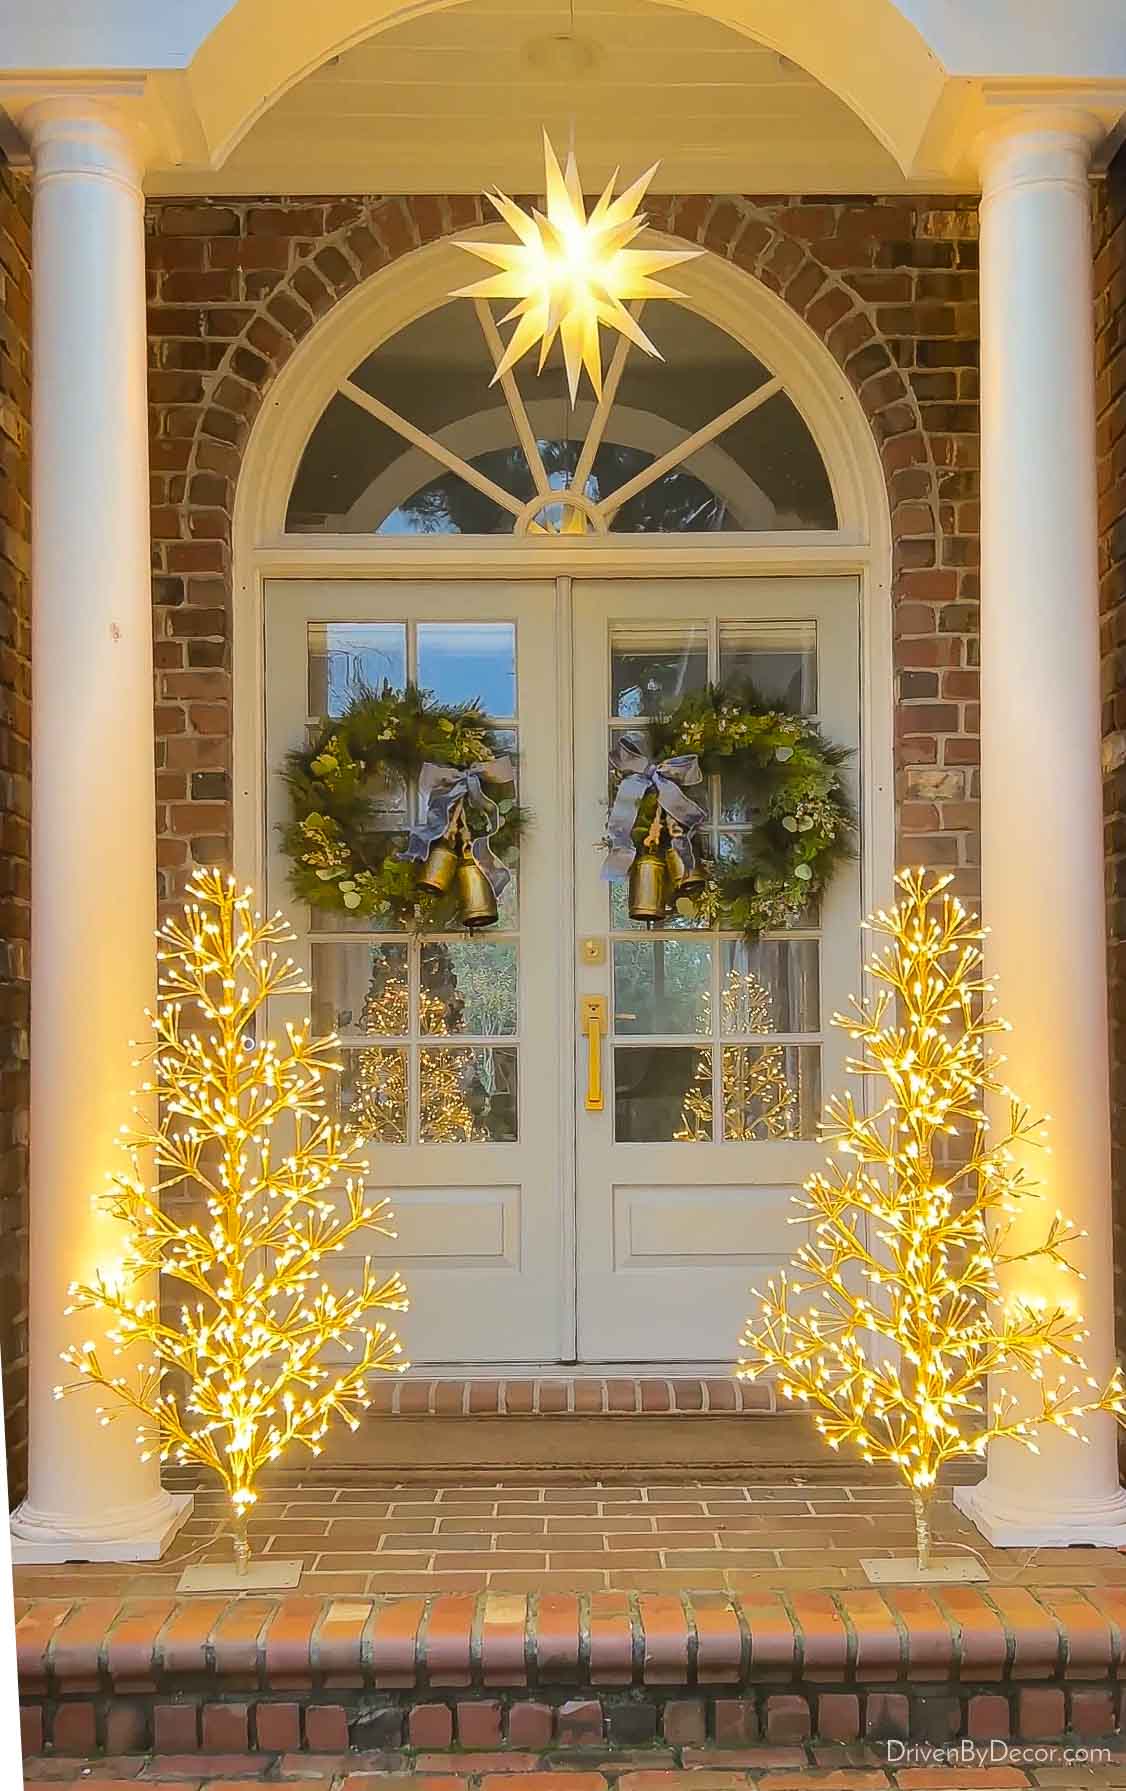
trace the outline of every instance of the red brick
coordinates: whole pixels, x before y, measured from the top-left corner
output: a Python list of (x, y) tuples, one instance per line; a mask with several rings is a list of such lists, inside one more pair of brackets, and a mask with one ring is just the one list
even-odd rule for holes
[(951, 1586), (942, 1588), (937, 1600), (958, 1628), (961, 1638), (959, 1676), (964, 1680), (1000, 1680), (1004, 1675), (1007, 1647), (1004, 1629), (1000, 1618), (975, 1589)]
[(330, 1704), (314, 1704), (307, 1707), (305, 1713), (305, 1732), (306, 1746), (313, 1752), (330, 1753), (347, 1749), (349, 1741), (347, 1714), (342, 1706)]
[(758, 1724), (755, 1705), (751, 1700), (731, 1699), (716, 1699), (714, 1709), (715, 1743), (721, 1747), (740, 1747), (758, 1740)]
[(532, 1702), (517, 1702), (510, 1707), (508, 1718), (508, 1742), (511, 1747), (525, 1749), (540, 1749), (550, 1745), (553, 1731), (553, 1712), (550, 1706)]
[(1013, 1767), (991, 1766), (986, 1777), (983, 1769), (950, 1767), (924, 1767), (898, 1768), (896, 1775), (897, 1785), (904, 1791), (1021, 1791), (1031, 1783), (1025, 1772)]
[(697, 1638), (696, 1677), (701, 1684), (737, 1682), (741, 1674), (743, 1639), (737, 1615), (729, 1603), (707, 1603), (697, 1598), (692, 1605), (692, 1616)]
[(804, 1697), (794, 1694), (771, 1693), (766, 1700), (766, 1737), (769, 1742), (790, 1743), (806, 1741), (811, 1733), (811, 1721), (809, 1705)]
[(1092, 1688), (1072, 1690), (1069, 1701), (1069, 1728), (1077, 1735), (1087, 1738), (1100, 1738), (1112, 1735), (1115, 1730), (1114, 1706), (1113, 1695), (1110, 1691)]
[(860, 1732), (860, 1702), (857, 1695), (846, 1693), (821, 1693), (816, 1699), (816, 1733), (824, 1740), (834, 1742), (850, 1742), (858, 1739)]
[(537, 1673), (541, 1683), (566, 1682), (577, 1677), (579, 1653), (579, 1603), (576, 1597), (567, 1594), (545, 1593), (538, 1596), (534, 1630)]
[(417, 1749), (441, 1749), (451, 1745), (453, 1737), (453, 1714), (449, 1706), (443, 1703), (426, 1703), (413, 1705), (408, 1712), (408, 1745)]
[(1051, 1677), (1060, 1667), (1061, 1637), (1059, 1625), (1029, 1591), (1019, 1587), (994, 1586), (990, 1588), (990, 1598), (1012, 1639), (1013, 1650), (1010, 1672), (1015, 1679)]
[(95, 1704), (88, 1701), (63, 1701), (55, 1707), (51, 1725), (52, 1745), (57, 1754), (83, 1756), (93, 1753), (97, 1745)]
[(50, 1650), (51, 1670), (56, 1681), (69, 1691), (96, 1690), (100, 1684), (100, 1659), (106, 1636), (119, 1609), (119, 1600), (107, 1598), (90, 1598), (74, 1605), (55, 1631)]
[(519, 1686), (527, 1683), (527, 1671), (525, 1661), (525, 1631), (529, 1603), (524, 1595), (491, 1593), (485, 1597), (481, 1622), (480, 1653), (483, 1682), (487, 1686)]
[(1008, 1700), (1000, 1695), (981, 1693), (970, 1698), (967, 1705), (966, 1732), (971, 1739), (982, 1741), (996, 1739), (1007, 1740), (1011, 1730), (1011, 1720)]
[(1039, 1598), (1061, 1625), (1065, 1638), (1066, 1662), (1064, 1672), (1067, 1678), (1101, 1678), (1109, 1675), (1114, 1654), (1114, 1636), (1106, 1616), (1080, 1592), (1051, 1589), (1037, 1594)]
[(431, 1609), (426, 1635), (426, 1659), (429, 1682), (434, 1686), (460, 1686), (470, 1684), (470, 1646), (475, 1607), (474, 1598), (443, 1596), (435, 1600)]
[(382, 1606), (375, 1617), (371, 1633), (372, 1678), (377, 1687), (408, 1689), (415, 1685), (417, 1677), (416, 1648), (418, 1629), (426, 1607), (423, 1599), (404, 1598)]
[(858, 1680), (866, 1681), (894, 1679), (899, 1675), (901, 1648), (899, 1629), (884, 1599), (874, 1589), (843, 1590), (838, 1596), (840, 1608), (855, 1637), (855, 1673)]
[(646, 1684), (683, 1684), (687, 1677), (689, 1638), (688, 1621), (683, 1603), (677, 1598), (655, 1595), (642, 1595), (637, 1602), (644, 1638), (643, 1677)]
[(248, 1708), (246, 1704), (211, 1703), (204, 1706), (202, 1713), (202, 1746), (205, 1751), (215, 1753), (246, 1751), (249, 1747)]
[(603, 1713), (601, 1704), (594, 1700), (568, 1700), (559, 1707), (557, 1714), (557, 1739), (560, 1746), (587, 1746), (599, 1744), (603, 1738)]
[(901, 1693), (870, 1692), (865, 1699), (865, 1735), (870, 1740), (905, 1739), (910, 1731), (910, 1713), (908, 1697)]
[(280, 1753), (298, 1750), (301, 1744), (300, 1723), (300, 1706), (295, 1703), (259, 1702), (255, 1708), (255, 1723), (258, 1747), (269, 1751)]
[(702, 1745), (706, 1738), (706, 1708), (702, 1700), (697, 1699), (669, 1700), (664, 1707), (662, 1715), (662, 1735), (670, 1745)]
[(458, 1702), (456, 1708), (457, 1734), (459, 1745), (468, 1748), (487, 1750), (502, 1745), (502, 1707), (497, 1701)]
[[(228, 1682), (254, 1683), (258, 1665), (262, 1632), (274, 1610), (274, 1601), (266, 1599), (240, 1599), (231, 1601), (213, 1625), (211, 1641), (217, 1673)], [(189, 1644), (185, 1636), (185, 1649), (194, 1644)]]
[(44, 1741), (43, 1710), (40, 1706), (21, 1705), (20, 1710), (21, 1738), (21, 1751), (25, 1756), (39, 1754), (43, 1751)]
[(362, 1658), (363, 1636), (375, 1606), (368, 1600), (333, 1599), (316, 1629), (312, 1653), (325, 1685), (329, 1687), (361, 1687), (364, 1683)]
[[(482, 1781), (482, 1791), (560, 1791), (560, 1776), (559, 1772), (519, 1771), (510, 1773), (505, 1772), (503, 1777), (495, 1777), (488, 1772)], [(606, 1780), (602, 1774), (594, 1772), (568, 1772), (562, 1775), (566, 1785), (566, 1791), (606, 1791)]]
[(207, 1667), (207, 1645), (213, 1627), (228, 1606), (229, 1600), (188, 1598), (181, 1601), (171, 1618), (166, 1622), (157, 1641), (156, 1654), (160, 1669), (167, 1675), (190, 1675), (204, 1672)]
[(158, 1753), (180, 1754), (197, 1750), (199, 1746), (198, 1726), (199, 1718), (198, 1706), (191, 1703), (156, 1704), (153, 1709), (153, 1748)]
[(55, 1634), (71, 1607), (70, 1600), (36, 1600), (19, 1620), (16, 1627), (17, 1669), (21, 1688), (26, 1692), (47, 1691), (47, 1652)]
[[(840, 1679), (847, 1659), (848, 1644), (847, 1633), (839, 1610), (827, 1594), (801, 1591), (795, 1593), (789, 1601), (801, 1632), (803, 1673), (809, 1679)], [(752, 1662), (755, 1658), (755, 1638), (752, 1624)]]
[(1065, 1729), (1065, 1695), (1061, 1689), (1046, 1687), (1023, 1688), (1017, 1692), (1017, 1731), (1021, 1738), (1029, 1740), (1057, 1739), (1063, 1736)]
[(110, 1633), (106, 1646), (106, 1665), (116, 1690), (156, 1690), (154, 1662), (158, 1649), (158, 1637), (163, 1626), (176, 1609), (170, 1598), (132, 1600), (124, 1610)]
[(631, 1612), (628, 1597), (619, 1593), (594, 1593), (590, 1603), (590, 1677), (593, 1684), (629, 1684), (633, 1676), (633, 1638)]

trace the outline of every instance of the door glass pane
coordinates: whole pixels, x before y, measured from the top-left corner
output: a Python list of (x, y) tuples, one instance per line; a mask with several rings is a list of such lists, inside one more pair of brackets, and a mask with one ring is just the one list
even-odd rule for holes
[(486, 714), (502, 719), (515, 717), (515, 625), (511, 623), (465, 623), (445, 622), (418, 624), (418, 683), (444, 704), (476, 702)]
[(363, 622), (313, 622), (308, 624), (308, 714), (318, 717), (340, 716), (362, 688), (379, 689), (385, 682), (400, 690), (406, 682), (406, 627), (403, 623)]
[(407, 944), (355, 942), (314, 943), (311, 950), (313, 1028), (320, 1033), (336, 1031), (345, 1036), (359, 1034), (405, 1035), (410, 1032)]
[(721, 623), (719, 633), (719, 677), (721, 682), (750, 682), (765, 701), (801, 713), (815, 713), (817, 705), (816, 668), (816, 624), (812, 622), (763, 622)]
[(423, 943), (421, 950), (420, 1026), (425, 1034), (505, 1035), (515, 1033), (517, 1020), (517, 942), (475, 937), (466, 941), (448, 940)]
[(712, 1052), (698, 1047), (671, 1047), (617, 1046), (614, 1051), (615, 1130), (617, 1142), (660, 1142), (687, 1141), (711, 1137), (711, 1108)]
[(708, 676), (708, 649), (707, 628), (705, 623), (672, 624), (666, 625), (619, 625), (614, 628), (611, 651), (611, 699), (613, 716), (624, 719), (640, 718), (662, 706), (675, 704), (684, 694), (706, 687)]
[(818, 1031), (820, 1023), (819, 972), (819, 944), (817, 940), (760, 939), (756, 942), (734, 940), (724, 941), (723, 984), (721, 992), (721, 1022), (723, 1033), (754, 1035)]
[(514, 1048), (452, 1048), (424, 1048), (420, 1053), (420, 1137), (422, 1142), (513, 1142), (517, 1136), (517, 1054)]
[(407, 1142), (409, 1134), (408, 1105), (408, 1055), (404, 1048), (369, 1047), (358, 1050), (347, 1050), (341, 1053), (342, 1071), (335, 1081), (336, 1115), (341, 1122), (354, 1126), (371, 1142), (389, 1144)]
[(615, 941), (613, 948), (614, 972), (615, 1031), (619, 1034), (670, 1033), (700, 1033), (710, 1030), (711, 972), (712, 948), (709, 940), (683, 938)]
[(754, 1141), (791, 1138), (816, 1139), (821, 1102), (819, 1045), (769, 1045), (765, 1046), (727, 1046), (722, 1049), (721, 1068), (724, 1139)]

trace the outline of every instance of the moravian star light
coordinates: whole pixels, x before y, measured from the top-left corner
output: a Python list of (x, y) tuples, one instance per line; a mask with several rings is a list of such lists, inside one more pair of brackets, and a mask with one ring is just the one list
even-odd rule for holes
[(518, 301), (502, 321), (518, 320), (492, 382), (508, 372), (536, 343), (540, 344), (539, 367), (541, 371), (557, 335), (561, 340), (571, 403), (575, 402), (583, 369), (600, 398), (602, 383), (599, 326), (616, 330), (651, 356), (661, 357), (624, 302), (631, 299), (678, 298), (680, 294), (652, 276), (703, 253), (697, 250), (646, 250), (627, 247), (645, 227), (647, 217), (637, 209), (657, 170), (657, 163), (615, 198), (616, 171), (587, 217), (577, 164), (572, 152), (563, 171), (545, 132), (544, 138), (546, 215), (535, 208), (529, 215), (499, 190), (485, 196), (519, 239), (515, 244), (464, 240), (458, 245), (501, 270), (451, 295), (457, 297), (514, 299)]

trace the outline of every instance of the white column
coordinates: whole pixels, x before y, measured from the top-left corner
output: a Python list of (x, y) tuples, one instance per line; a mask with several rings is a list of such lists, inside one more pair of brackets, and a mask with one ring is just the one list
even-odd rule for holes
[(93, 1203), (111, 1166), (121, 1165), (114, 1135), (130, 1116), (136, 1074), (130, 1040), (144, 1036), (143, 1010), (154, 1005), (155, 849), (153, 700), (149, 547), (142, 160), (127, 122), (101, 101), (67, 97), (41, 100), (26, 117), (34, 155), (33, 290), (33, 690), (29, 1494), (12, 1521), (16, 1562), (157, 1559), (186, 1515), (191, 1501), (162, 1491), (156, 1463), (142, 1463), (128, 1412), (106, 1429), (97, 1425), (94, 1389), (56, 1402), (52, 1390), (69, 1372), (58, 1360), (65, 1344), (100, 1334), (90, 1315), (64, 1318), (68, 1284), (121, 1255), (118, 1229)]
[[(1078, 1282), (1041, 1263), (1009, 1269), (1005, 1290), (1076, 1299), (1089, 1327), (1087, 1368), (1102, 1381), (1114, 1367), (1106, 955), (1103, 873), (1092, 298), (1088, 160), (1102, 127), (1083, 113), (1040, 110), (1019, 114), (985, 140), (982, 159), (981, 251), (982, 349), (982, 906), (990, 931), (987, 960), (1013, 1031), (1004, 1043), (1007, 1081), (1036, 1115), (1049, 1115), (1051, 1155), (1029, 1151), (1026, 1166), (1046, 1198), (1029, 1203), (1017, 1236), (1038, 1242), (1057, 1206), (1088, 1233), (1071, 1254), (1087, 1279)], [(1126, 1494), (1119, 1486), (1115, 1420), (1105, 1415), (1085, 1424), (1088, 1447), (1056, 1431), (1041, 1436), (1038, 1458), (1009, 1443), (992, 1447), (985, 1481), (954, 1496), (991, 1542), (1005, 1546), (1126, 1543)]]

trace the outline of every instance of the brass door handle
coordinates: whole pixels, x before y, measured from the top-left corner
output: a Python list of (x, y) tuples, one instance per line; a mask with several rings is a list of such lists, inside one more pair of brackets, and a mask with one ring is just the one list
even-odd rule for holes
[(608, 1019), (607, 1000), (602, 996), (582, 996), (580, 1000), (580, 1021), (587, 1040), (587, 1081), (585, 1107), (587, 1111), (601, 1111), (604, 1107), (602, 1079), (602, 1056), (601, 1041), (606, 1032)]

